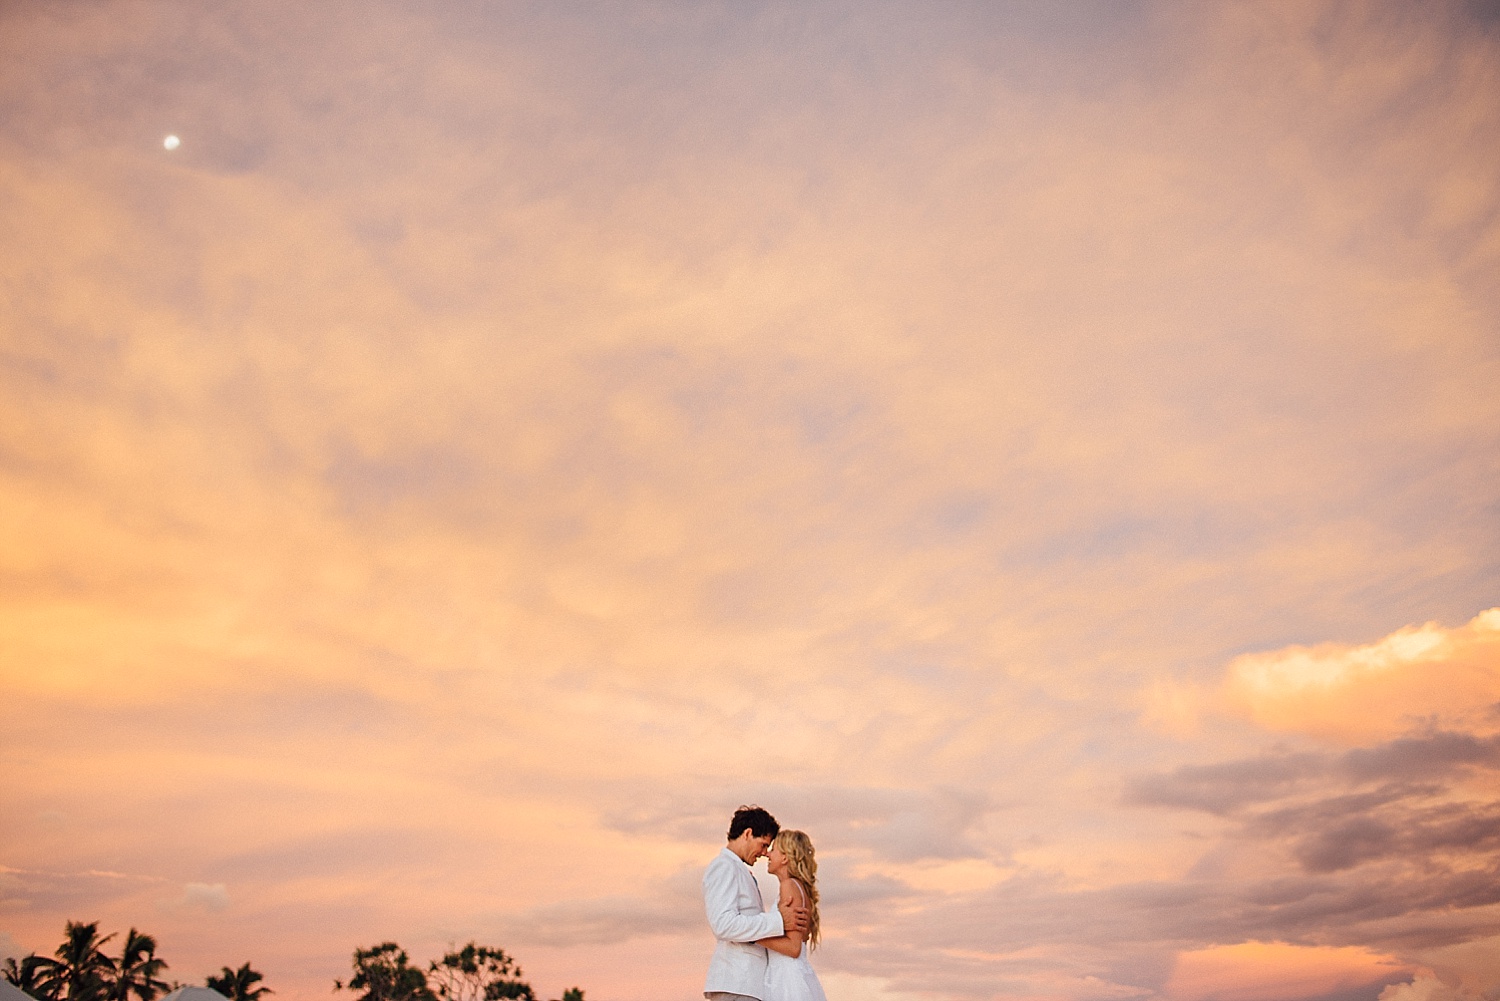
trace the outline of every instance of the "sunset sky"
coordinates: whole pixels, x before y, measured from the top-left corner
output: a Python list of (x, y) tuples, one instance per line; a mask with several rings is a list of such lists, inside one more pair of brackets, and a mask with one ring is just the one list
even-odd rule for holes
[(1481, 1001), (1500, 992), (1500, 15), (1494, 0), (1000, 3), (14, 2), (0, 10), (0, 955), (53, 951), (68, 919), (149, 931), (183, 983), (250, 960), (280, 1001), (328, 1001), (355, 948), (394, 939), (422, 963), (471, 938), (510, 951), (544, 999), (576, 984), (594, 1001), (698, 998), (711, 946), (698, 883), (736, 805), (757, 802), (816, 842), (826, 941), (813, 957), (831, 1001)]

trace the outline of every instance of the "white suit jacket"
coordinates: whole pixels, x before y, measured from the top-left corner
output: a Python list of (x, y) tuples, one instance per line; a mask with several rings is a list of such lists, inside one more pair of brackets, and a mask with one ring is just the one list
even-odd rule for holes
[(704, 988), (704, 994), (719, 991), (763, 998), (768, 953), (764, 947), (755, 944), (755, 940), (782, 935), (784, 928), (779, 910), (763, 912), (761, 895), (751, 868), (726, 847), (709, 864), (703, 876), (703, 895), (708, 920), (717, 940)]

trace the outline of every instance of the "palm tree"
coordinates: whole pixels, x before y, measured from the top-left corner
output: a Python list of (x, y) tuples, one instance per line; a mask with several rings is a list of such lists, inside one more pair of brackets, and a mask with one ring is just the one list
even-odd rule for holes
[(256, 983), (263, 980), (263, 975), (251, 968), (250, 963), (246, 962), (236, 971), (226, 966), (222, 968), (222, 976), (209, 976), (206, 980), (206, 986), (233, 1001), (257, 1001), (263, 994), (275, 993), (266, 987), (254, 987)]
[(30, 954), (18, 961), (14, 958), (6, 958), (1, 974), (5, 979), (24, 992), (42, 1001), (50, 1001), (52, 996), (39, 986), (40, 971), (51, 961), (34, 954)]
[(98, 922), (86, 923), (68, 921), (65, 926), (65, 940), (55, 952), (56, 959), (43, 959), (37, 965), (38, 972), (37, 985), (41, 992), (58, 1001), (105, 1001), (116, 963), (102, 952), (102, 946), (113, 938), (113, 934), (100, 938), (98, 934)]
[(152, 936), (140, 933), (132, 926), (124, 943), (118, 962), (117, 972), (108, 992), (106, 1001), (130, 1001), (132, 995), (139, 1001), (154, 1001), (160, 995), (168, 990), (169, 985), (156, 977), (169, 964), (155, 956), (156, 941)]

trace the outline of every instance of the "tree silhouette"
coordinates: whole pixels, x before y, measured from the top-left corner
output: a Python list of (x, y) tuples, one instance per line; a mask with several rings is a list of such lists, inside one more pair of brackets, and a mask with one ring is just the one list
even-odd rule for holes
[(116, 963), (102, 952), (102, 946), (115, 936), (98, 937), (98, 922), (86, 923), (68, 921), (65, 926), (65, 940), (55, 952), (55, 959), (43, 959), (37, 965), (37, 985), (41, 993), (57, 1001), (105, 1001), (116, 967)]
[(156, 940), (152, 936), (140, 933), (133, 926), (127, 935), (117, 962), (114, 978), (107, 992), (107, 1001), (131, 1001), (132, 996), (139, 1001), (153, 1001), (170, 987), (165, 981), (157, 979), (157, 975), (167, 968), (167, 962), (155, 956)]
[(18, 961), (14, 957), (6, 958), (0, 976), (24, 992), (41, 1001), (49, 1001), (54, 996), (42, 989), (39, 980), (42, 968), (51, 961), (34, 954), (30, 954)]
[(267, 987), (254, 987), (255, 984), (264, 979), (262, 974), (252, 969), (250, 963), (246, 962), (237, 970), (224, 966), (221, 975), (207, 977), (205, 985), (232, 1001), (257, 1001), (262, 995), (274, 992)]
[(517, 1001), (537, 1001), (530, 985), (520, 979), (523, 971), (503, 949), (477, 945), (472, 941), (459, 950), (451, 950), (439, 960), (429, 963), (429, 979), (442, 1001), (501, 1001), (508, 998)]
[(353, 955), (354, 975), (346, 985), (335, 979), (335, 990), (364, 991), (357, 1001), (437, 1001), (437, 996), (428, 985), (426, 976), (421, 969), (410, 965), (408, 954), (393, 942), (386, 942), (367, 950), (357, 948)]

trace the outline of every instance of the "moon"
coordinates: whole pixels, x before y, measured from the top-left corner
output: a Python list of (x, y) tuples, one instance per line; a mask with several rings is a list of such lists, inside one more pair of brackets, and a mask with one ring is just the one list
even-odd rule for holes
[(177, 149), (180, 145), (181, 141), (177, 135), (167, 135), (163, 141), (163, 147), (169, 151)]

